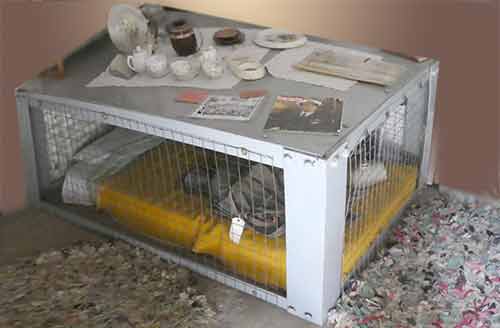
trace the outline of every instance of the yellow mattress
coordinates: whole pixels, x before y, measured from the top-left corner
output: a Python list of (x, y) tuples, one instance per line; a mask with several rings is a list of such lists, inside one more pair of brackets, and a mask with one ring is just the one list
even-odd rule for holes
[(200, 219), (201, 225), (200, 232), (192, 250), (196, 253), (210, 255), (221, 261), (228, 269), (237, 273), (252, 281), (260, 283), (266, 286), (285, 289), (286, 285), (286, 257), (285, 238), (270, 239), (249, 229), (245, 229), (238, 245), (230, 240), (229, 235), (230, 226), (225, 220), (215, 219)]
[(172, 209), (164, 204), (150, 202), (135, 195), (114, 190), (108, 186), (103, 186), (100, 190), (98, 200), (98, 208), (106, 211), (120, 222), (133, 231), (179, 246), (190, 249), (193, 245), (198, 235), (200, 226), (197, 213), (190, 214), (185, 211)]
[(389, 179), (373, 188), (364, 198), (363, 202), (359, 201), (354, 203), (352, 207), (356, 212), (359, 219), (353, 222), (352, 226), (347, 225), (345, 232), (345, 240), (343, 262), (343, 276), (346, 277), (354, 268), (357, 263), (366, 253), (377, 238), (388, 226), (393, 218), (402, 208), (411, 197), (416, 187), (417, 177), (417, 168), (413, 166), (394, 166), (388, 168), (388, 173)]
[[(224, 219), (212, 218), (205, 218), (204, 213), (208, 213), (208, 202), (197, 195), (187, 195), (182, 189), (181, 177), (190, 169), (196, 167), (194, 159), (201, 154), (191, 152), (177, 163), (173, 156), (168, 157), (166, 152), (172, 152), (174, 145), (166, 144), (145, 154), (118, 173), (99, 183), (97, 202), (98, 209), (106, 211), (122, 224), (133, 231), (165, 242), (169, 244), (191, 250), (195, 253), (209, 255), (215, 258), (225, 265), (227, 269), (255, 282), (276, 288), (285, 288), (285, 238), (271, 240), (246, 228), (238, 246), (229, 239), (229, 226)], [(202, 163), (202, 159), (198, 158), (198, 163)]]
[[(191, 197), (182, 191), (181, 180), (183, 172), (177, 168), (181, 167), (168, 152), (172, 153), (173, 143), (166, 143), (144, 154), (124, 169), (112, 176), (107, 178), (99, 184), (97, 199), (97, 207), (109, 213), (117, 220), (132, 230), (184, 248), (191, 248), (198, 234), (200, 225), (198, 221), (200, 210), (204, 205), (203, 200), (198, 197)], [(194, 157), (192, 153), (182, 159), (182, 167), (189, 171)]]
[[(203, 209), (208, 207), (207, 201), (198, 196), (190, 196), (182, 191), (180, 179), (185, 172), (181, 172), (173, 161), (169, 163), (161, 148), (168, 152), (168, 147), (163, 145), (145, 154), (126, 168), (101, 182), (98, 190), (97, 207), (107, 212), (131, 230), (192, 251), (196, 254), (210, 255), (223, 263), (228, 270), (255, 282), (276, 288), (286, 289), (286, 247), (284, 238), (270, 239), (249, 229), (245, 230), (239, 244), (233, 243), (229, 238), (229, 223), (222, 219), (205, 217)], [(377, 236), (410, 197), (416, 182), (416, 168), (396, 167), (389, 171), (389, 180), (398, 180), (398, 187), (390, 190), (382, 184), (381, 189), (386, 191), (383, 196), (390, 200), (382, 208), (369, 208), (359, 214), (366, 215), (371, 227), (363, 231), (355, 241), (351, 239), (345, 248), (343, 268), (344, 274), (350, 272), (358, 260), (368, 249)], [(193, 157), (185, 159), (182, 166), (188, 170)], [(152, 159), (162, 157), (163, 161), (145, 160), (148, 156)], [(374, 198), (371, 204), (376, 204), (379, 199)]]

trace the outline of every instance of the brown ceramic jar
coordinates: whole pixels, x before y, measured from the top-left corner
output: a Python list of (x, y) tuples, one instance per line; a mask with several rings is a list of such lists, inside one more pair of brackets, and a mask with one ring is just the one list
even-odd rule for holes
[(197, 50), (197, 42), (195, 34), (192, 26), (188, 24), (185, 20), (181, 19), (173, 22), (169, 27), (169, 36), (171, 40), (172, 45), (174, 49), (179, 56), (188, 56), (195, 53)]

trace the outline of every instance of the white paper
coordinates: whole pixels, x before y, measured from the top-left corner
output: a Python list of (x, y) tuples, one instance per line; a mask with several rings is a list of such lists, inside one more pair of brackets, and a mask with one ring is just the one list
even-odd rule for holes
[(271, 75), (277, 78), (295, 81), (331, 88), (341, 91), (347, 91), (358, 82), (357, 81), (331, 76), (314, 73), (296, 69), (293, 66), (309, 55), (315, 50), (331, 50), (337, 52), (349, 53), (350, 55), (359, 56), (365, 58), (377, 59), (382, 60), (381, 56), (375, 55), (360, 51), (309, 41), (306, 45), (302, 47), (286, 50), (283, 51), (268, 61), (265, 65)]
[[(156, 79), (143, 75), (137, 75), (129, 80), (118, 78), (110, 74), (107, 69), (88, 84), (87, 87), (108, 87), (112, 86), (129, 87), (150, 87), (169, 86), (186, 87), (217, 90), (234, 88), (233, 87), (242, 80), (234, 75), (224, 61), (224, 73), (222, 77), (218, 79), (209, 79), (202, 71), (193, 80), (187, 81), (178, 81), (171, 72), (164, 77)], [(216, 46), (213, 40), (213, 34), (221, 28), (203, 28), (196, 29), (197, 37), (202, 39), (202, 48), (213, 46), (217, 49), (217, 57), (224, 58), (227, 56), (248, 57), (254, 60), (259, 61), (268, 53), (269, 49), (259, 47), (253, 44), (253, 40), (259, 30), (255, 29), (240, 29), (245, 35), (245, 40), (242, 44), (231, 46)], [(165, 48), (168, 62), (169, 63), (182, 58), (176, 55), (169, 43)]]
[(232, 96), (209, 96), (195, 111), (191, 116), (196, 118), (213, 119), (243, 120), (248, 120), (250, 119), (264, 97), (260, 97), (244, 99)]

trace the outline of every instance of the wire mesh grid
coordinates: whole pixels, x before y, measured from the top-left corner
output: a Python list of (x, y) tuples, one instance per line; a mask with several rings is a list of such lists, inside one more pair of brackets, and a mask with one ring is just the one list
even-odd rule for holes
[(273, 165), (272, 157), (228, 145), (224, 145), (171, 130), (152, 126), (139, 122), (116, 117), (105, 117), (106, 124), (100, 123), (101, 115), (81, 111), (59, 108), (52, 110), (43, 110), (47, 147), (46, 153), (38, 153), (40, 160), (58, 164), (58, 174), (51, 174), (53, 184), (59, 182), (60, 198), (64, 203), (90, 207), (109, 215), (131, 231), (158, 240), (177, 253), (274, 293), (284, 295), (286, 291), (285, 209), (283, 171)]
[(423, 104), (416, 104), (411, 106), (402, 105), (387, 115), (385, 121), (363, 137), (352, 151), (348, 160), (348, 170), (345, 237), (343, 259), (343, 276), (345, 280), (354, 271), (372, 250), (373, 246), (388, 227), (393, 219), (412, 196), (417, 184), (423, 141), (424, 117), (425, 112)]
[(83, 121), (73, 119), (72, 116), (66, 113), (44, 108), (42, 110), (45, 129), (46, 147), (50, 170), (49, 172), (51, 179), (56, 179), (60, 178), (65, 174), (72, 156), (83, 146), (90, 141), (98, 137), (109, 129), (106, 125), (93, 122)]

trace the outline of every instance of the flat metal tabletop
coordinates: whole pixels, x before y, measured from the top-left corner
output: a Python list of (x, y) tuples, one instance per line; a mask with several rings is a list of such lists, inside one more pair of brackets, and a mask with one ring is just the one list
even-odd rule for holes
[[(107, 34), (103, 34), (65, 60), (65, 77), (61, 80), (39, 77), (23, 84), (17, 91), (29, 94), (40, 95), (61, 99), (74, 100), (84, 103), (95, 104), (144, 113), (156, 117), (169, 118), (250, 138), (275, 144), (288, 148), (322, 157), (338, 144), (350, 131), (366, 119), (394, 94), (423, 71), (427, 70), (432, 61), (419, 64), (412, 61), (385, 53), (379, 50), (311, 37), (313, 40), (365, 51), (383, 56), (388, 61), (403, 64), (406, 70), (400, 82), (389, 89), (379, 86), (363, 83), (358, 83), (346, 92), (318, 86), (275, 78), (269, 75), (259, 81), (242, 81), (230, 90), (209, 90), (209, 94), (224, 95), (238, 95), (240, 90), (257, 89), (265, 89), (269, 93), (250, 121), (209, 120), (189, 118), (189, 115), (196, 109), (197, 105), (176, 102), (175, 97), (182, 90), (187, 88), (171, 87), (110, 87), (88, 88), (87, 84), (107, 68), (110, 62), (117, 53)], [(280, 132), (265, 132), (263, 129), (276, 97), (281, 95), (321, 98), (329, 96), (344, 98), (344, 109), (343, 118), (346, 128), (338, 135), (326, 135), (296, 134)], [(181, 11), (173, 11), (169, 17), (184, 17), (196, 27), (256, 27), (251, 25), (226, 19)], [(279, 51), (271, 50), (261, 62), (265, 63), (276, 55)]]

